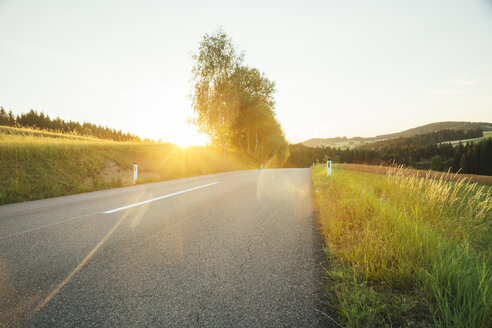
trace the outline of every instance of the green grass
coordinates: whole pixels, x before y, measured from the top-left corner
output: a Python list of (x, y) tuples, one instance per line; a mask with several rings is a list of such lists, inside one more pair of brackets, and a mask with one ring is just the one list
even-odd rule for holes
[(129, 185), (133, 183), (133, 163), (137, 162), (139, 166), (139, 183), (144, 183), (218, 172), (259, 167), (257, 162), (242, 153), (230, 153), (226, 155), (217, 149), (204, 147), (192, 147), (184, 149), (171, 144), (131, 143), (108, 141), (92, 138), (36, 131), (27, 129), (0, 128), (0, 204), (12, 203), (104, 189)]
[(332, 296), (332, 305), (338, 311), (341, 324), (351, 327), (490, 327), (492, 322), (492, 191), (486, 186), (420, 178), (395, 174), (385, 176), (336, 169), (330, 178), (326, 178), (326, 170), (322, 165), (312, 168), (313, 187), (319, 210), (319, 215), (326, 241), (326, 250), (333, 266), (327, 270), (327, 286)]

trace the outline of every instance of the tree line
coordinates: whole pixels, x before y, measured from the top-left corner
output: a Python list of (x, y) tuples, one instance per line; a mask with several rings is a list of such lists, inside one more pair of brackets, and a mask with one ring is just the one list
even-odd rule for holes
[(31, 128), (36, 129), (60, 133), (73, 134), (92, 137), (109, 140), (118, 141), (124, 141), (141, 142), (141, 137), (110, 128), (86, 122), (82, 123), (71, 121), (66, 121), (58, 117), (52, 119), (47, 115), (42, 112), (38, 112), (32, 109), (29, 112), (18, 115), (14, 115), (12, 111), (7, 112), (3, 107), (0, 107), (0, 125), (6, 126)]
[(281, 163), (287, 159), (289, 152), (288, 144), (274, 111), (275, 107), (274, 95), (275, 91), (275, 82), (270, 80), (257, 69), (243, 64), (244, 54), (238, 51), (234, 45), (232, 39), (220, 28), (214, 33), (204, 35), (199, 45), (198, 52), (193, 55), (194, 65), (192, 71), (192, 100), (195, 116), (192, 122), (197, 125), (200, 131), (206, 133), (212, 144), (220, 147), (226, 152), (233, 149), (242, 151), (264, 162), (273, 160)]
[[(425, 137), (407, 137), (405, 142), (398, 140), (393, 145), (389, 139), (387, 144), (373, 147), (366, 145), (352, 149), (344, 149), (332, 147), (307, 147), (301, 144), (290, 145), (290, 151), (289, 164), (300, 167), (307, 167), (314, 163), (324, 162), (330, 160), (340, 163), (350, 163), (380, 165), (400, 165), (420, 169), (430, 169), (438, 171), (446, 171), (486, 175), (492, 175), (492, 138), (488, 138), (475, 143), (469, 142), (455, 146), (450, 143), (432, 143)], [(427, 140), (429, 141), (419, 144), (414, 140)], [(462, 132), (457, 132), (460, 136)]]
[(391, 150), (410, 145), (429, 145), (448, 141), (459, 140), (463, 140), (483, 137), (483, 132), (481, 128), (477, 128), (473, 129), (463, 130), (445, 129), (433, 132), (414, 135), (415, 136), (393, 138), (364, 144), (361, 147), (368, 149), (374, 149), (385, 152), (391, 152)]

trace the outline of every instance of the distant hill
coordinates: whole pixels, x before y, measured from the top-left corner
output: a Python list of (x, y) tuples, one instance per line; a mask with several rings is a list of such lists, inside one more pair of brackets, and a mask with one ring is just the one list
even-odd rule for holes
[(492, 130), (492, 123), (488, 122), (460, 122), (447, 121), (443, 122), (439, 122), (423, 125), (418, 127), (395, 133), (380, 135), (373, 137), (366, 138), (360, 137), (346, 138), (348, 137), (322, 138), (313, 138), (300, 143), (309, 147), (317, 147), (324, 146), (339, 147), (352, 148), (358, 145), (382, 140), (403, 137), (408, 137), (420, 134), (435, 132), (446, 129), (459, 130), (465, 130), (474, 129), (480, 127), (484, 131), (488, 131)]
[(439, 122), (427, 124), (400, 132), (391, 134), (381, 135), (377, 136), (376, 139), (387, 139), (401, 137), (408, 137), (413, 136), (419, 134), (423, 134), (447, 129), (458, 130), (464, 130), (475, 129), (480, 127), (484, 131), (492, 130), (492, 123), (484, 122), (457, 122), (448, 121), (444, 122)]

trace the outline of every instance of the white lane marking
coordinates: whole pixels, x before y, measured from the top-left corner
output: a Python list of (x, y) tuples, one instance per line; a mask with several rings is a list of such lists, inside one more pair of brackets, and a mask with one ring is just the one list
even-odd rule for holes
[(109, 214), (131, 208), (151, 202), (162, 199), (167, 198), (174, 196), (191, 191), (198, 189), (204, 188), (213, 185), (220, 183), (218, 182), (215, 182), (207, 184), (188, 189), (173, 193), (155, 198), (140, 202), (132, 204), (122, 207), (110, 210), (103, 212), (105, 214)]

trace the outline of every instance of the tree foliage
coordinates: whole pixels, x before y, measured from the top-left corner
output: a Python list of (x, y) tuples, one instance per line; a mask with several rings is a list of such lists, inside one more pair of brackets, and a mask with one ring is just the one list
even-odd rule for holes
[(231, 85), (231, 77), (242, 62), (243, 58), (242, 54), (238, 54), (230, 38), (221, 30), (216, 33), (211, 35), (205, 34), (199, 47), (198, 53), (191, 56), (196, 63), (192, 70), (192, 79), (194, 82), (192, 100), (196, 116), (193, 121), (198, 126), (200, 130), (208, 135), (212, 143), (217, 143), (226, 147), (229, 140), (232, 126), (238, 106)]
[(192, 56), (195, 64), (192, 70), (192, 99), (195, 115), (193, 122), (199, 127), (200, 131), (206, 133), (212, 143), (227, 150), (234, 148), (255, 156), (260, 160), (264, 161), (274, 158), (285, 160), (288, 155), (288, 145), (274, 111), (275, 105), (274, 95), (275, 91), (275, 83), (269, 79), (256, 68), (252, 68), (243, 64), (244, 55), (236, 49), (231, 38), (220, 28), (214, 34), (205, 34), (199, 46), (197, 53)]

